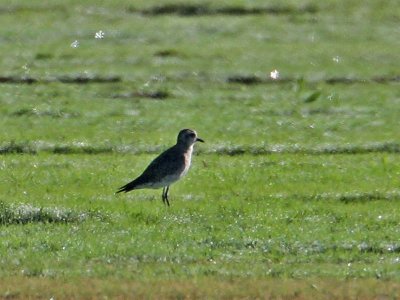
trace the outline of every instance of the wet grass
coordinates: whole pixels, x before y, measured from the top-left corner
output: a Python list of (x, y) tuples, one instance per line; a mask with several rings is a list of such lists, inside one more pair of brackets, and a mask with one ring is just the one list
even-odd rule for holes
[(90, 211), (84, 212), (76, 212), (71, 210), (56, 208), (35, 207), (29, 204), (25, 204), (17, 206), (16, 205), (3, 202), (0, 202), (0, 225), (24, 224), (31, 223), (74, 223), (81, 222), (90, 217), (97, 217), (104, 220), (104, 219), (99, 212)]
[[(217, 145), (203, 149), (199, 149), (196, 153), (205, 154), (214, 154), (234, 156), (247, 154), (254, 155), (266, 155), (280, 153), (284, 153), (316, 155), (343, 154), (349, 154), (386, 153), (400, 153), (400, 145), (396, 143), (385, 142), (383, 143), (374, 143), (362, 145), (354, 145), (350, 144), (340, 145), (322, 145), (315, 148), (307, 148), (296, 145), (238, 145), (234, 146), (224, 145)], [(164, 150), (161, 146), (148, 147), (144, 146), (136, 147), (132, 145), (105, 145), (91, 144), (83, 142), (74, 142), (67, 144), (54, 144), (42, 141), (38, 141), (19, 143), (13, 141), (0, 146), (0, 154), (37, 154), (42, 152), (46, 153), (61, 154), (94, 154), (117, 153), (146, 154), (156, 154)], [(56, 115), (57, 118), (61, 116)]]
[[(108, 280), (106, 284), (104, 280), (87, 278), (78, 281), (68, 280), (70, 281), (45, 278), (26, 278), (12, 277), (0, 282), (0, 287), (4, 292), (1, 296), (14, 299), (25, 299), (34, 295), (41, 295), (45, 298), (69, 299), (74, 298), (127, 298), (134, 297), (140, 299), (144, 298), (161, 299), (176, 299), (182, 297), (192, 299), (205, 298), (209, 299), (232, 298), (292, 299), (322, 299), (327, 298), (344, 299), (373, 299), (370, 291), (383, 298), (396, 299), (399, 283), (366, 279), (342, 281), (336, 280), (323, 280), (315, 278), (307, 280), (290, 280), (270, 279), (217, 281), (204, 279), (198, 280), (165, 280), (141, 282), (130, 280)], [(14, 292), (12, 288), (16, 285), (28, 287), (25, 291)], [(338, 287), (332, 291), (332, 286)]]
[[(22, 228), (18, 221), (8, 222), (8, 226), (2, 228), (3, 242), (0, 252), (14, 254), (1, 259), (3, 274), (71, 278), (90, 276), (105, 278), (112, 276), (129, 279), (177, 279), (216, 276), (222, 279), (262, 277), (295, 278), (323, 277), (328, 278), (398, 278), (398, 254), (400, 246), (396, 237), (399, 216), (396, 209), (400, 193), (397, 187), (397, 175), (400, 171), (397, 154), (379, 154), (322, 156), (291, 154), (276, 154), (269, 156), (225, 156), (216, 154), (195, 156), (191, 175), (171, 189), (171, 209), (162, 205), (159, 191), (141, 191), (121, 196), (114, 194), (117, 187), (137, 174), (150, 160), (153, 155), (69, 155), (3, 156), (2, 173), (3, 203), (19, 203), (43, 209), (30, 209), (45, 219), (37, 223), (33, 217)], [(72, 211), (71, 222), (53, 222), (47, 219), (51, 206), (62, 207), (67, 212)], [(109, 218), (89, 218), (75, 223), (74, 217), (87, 209), (109, 214)], [(4, 210), (16, 214), (21, 209), (16, 207)]]
[[(94, 1), (46, 1), (39, 3), (14, 0), (0, 6), (0, 38), (5, 56), (1, 62), (0, 83), (0, 298), (91, 298), (95, 297), (180, 298), (286, 298), (297, 299), (322, 298), (394, 298), (398, 286), (400, 257), (398, 204), (400, 193), (398, 182), (400, 173), (398, 119), (400, 108), (397, 24), (399, 9), (394, 0), (380, 6), (373, 1), (252, 1), (220, 1), (206, 4), (195, 1), (135, 1), (134, 5), (123, 0), (100, 4)], [(184, 180), (171, 187), (169, 209), (161, 204), (161, 191), (145, 190), (116, 196), (117, 188), (139, 174), (155, 155), (175, 142), (177, 131), (187, 127), (196, 129), (206, 143), (197, 146), (192, 169)], [(279, 70), (280, 79), (270, 79), (272, 70)], [(103, 40), (94, 38), (99, 29), (105, 32)]]

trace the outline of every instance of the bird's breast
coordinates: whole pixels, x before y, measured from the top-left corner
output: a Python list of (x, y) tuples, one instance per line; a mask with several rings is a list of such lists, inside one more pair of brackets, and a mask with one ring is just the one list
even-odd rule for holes
[(193, 150), (193, 146), (190, 146), (188, 150), (184, 153), (184, 168), (181, 174), (181, 177), (185, 175), (188, 171), (190, 167), (191, 163), (192, 154)]

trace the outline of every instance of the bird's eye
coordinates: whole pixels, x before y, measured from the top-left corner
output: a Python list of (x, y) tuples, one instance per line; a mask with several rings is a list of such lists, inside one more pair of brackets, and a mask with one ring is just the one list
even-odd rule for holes
[(189, 135), (192, 139), (193, 137), (194, 139), (195, 135), (194, 133), (190, 133)]

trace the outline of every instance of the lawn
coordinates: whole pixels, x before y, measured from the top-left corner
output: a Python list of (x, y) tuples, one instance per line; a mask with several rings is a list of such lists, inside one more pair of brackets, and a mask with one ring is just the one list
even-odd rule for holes
[[(400, 115), (398, 22), (400, 11), (396, 1), (317, 1), (146, 1), (32, 1), (14, 0), (0, 5), (0, 39), (3, 54), (0, 68), (0, 298), (26, 299), (117, 298), (259, 298), (292, 299), (327, 298), (395, 299), (400, 289), (399, 188), (400, 168)], [(163, 206), (160, 190), (143, 190), (116, 195), (115, 190), (140, 174), (156, 155), (175, 143), (177, 134), (181, 128), (194, 128), (207, 143), (196, 144), (192, 168), (183, 180), (170, 187), (170, 208)], [(269, 77), (275, 69), (279, 72), (279, 79)]]

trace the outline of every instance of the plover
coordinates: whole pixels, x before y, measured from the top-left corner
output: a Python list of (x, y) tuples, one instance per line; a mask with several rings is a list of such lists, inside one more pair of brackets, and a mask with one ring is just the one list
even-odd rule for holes
[(170, 185), (178, 180), (188, 172), (191, 162), (191, 158), (193, 149), (193, 145), (197, 142), (203, 142), (205, 141), (198, 137), (196, 131), (189, 129), (184, 129), (179, 132), (177, 139), (177, 143), (154, 159), (141, 175), (132, 181), (121, 187), (119, 189), (116, 193), (124, 192), (128, 192), (132, 190), (139, 189), (148, 188), (152, 189), (163, 188), (162, 195), (162, 201), (169, 206), (168, 194)]

